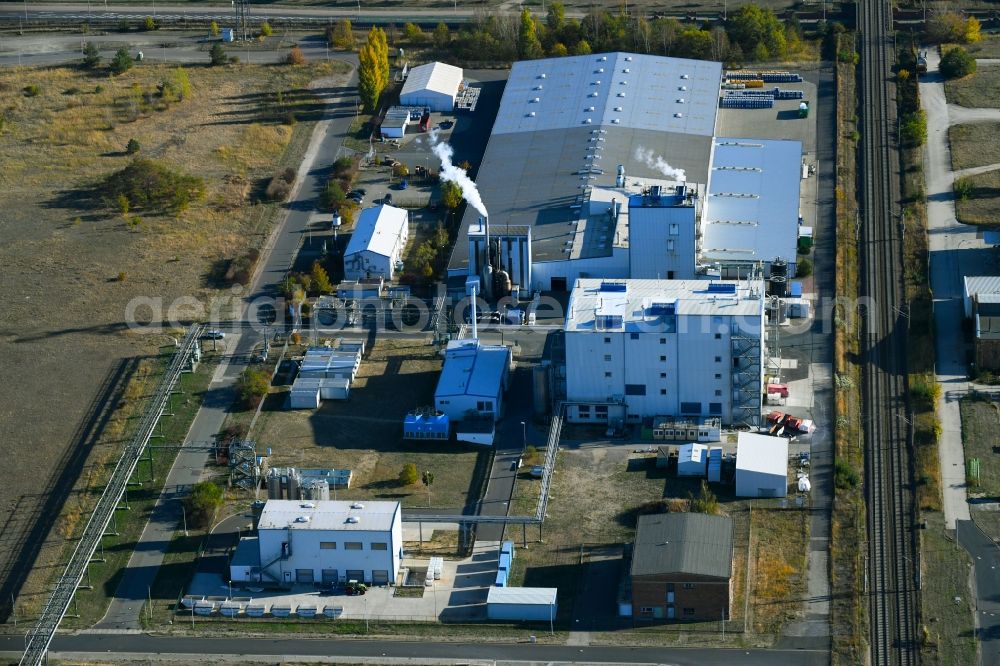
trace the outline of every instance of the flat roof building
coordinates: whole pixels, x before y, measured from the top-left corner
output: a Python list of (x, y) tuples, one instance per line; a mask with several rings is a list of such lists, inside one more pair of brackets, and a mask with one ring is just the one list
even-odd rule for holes
[(612, 423), (617, 417), (634, 424), (646, 417), (714, 417), (729, 425), (758, 425), (760, 421), (764, 342), (764, 286), (761, 280), (722, 283), (699, 280), (622, 280), (578, 279), (572, 293), (565, 322), (567, 419), (573, 422)]
[(749, 266), (764, 262), (765, 277), (769, 276), (768, 266), (772, 260), (779, 257), (787, 262), (789, 274), (794, 275), (797, 253), (802, 145), (799, 141), (732, 138), (719, 138), (714, 141), (713, 155), (701, 223), (702, 237), (699, 252), (699, 262), (703, 264), (722, 264), (724, 277), (745, 276)]
[(426, 107), (433, 111), (448, 112), (453, 110), (457, 96), (462, 84), (463, 69), (440, 62), (433, 62), (411, 68), (400, 93), (400, 104), (405, 106)]
[[(258, 566), (246, 565), (238, 572), (240, 581), (311, 584), (320, 583), (328, 584), (356, 580), (376, 584), (395, 583), (402, 554), (401, 508), (399, 502), (384, 501), (358, 502), (322, 500), (316, 501), (268, 499), (258, 521)], [(244, 551), (241, 564), (248, 560)]]
[(446, 349), (444, 364), (435, 392), (435, 408), (454, 422), (474, 417), (494, 422), (500, 419), (503, 413), (503, 395), (509, 383), (511, 351), (507, 346), (482, 345), (477, 339), (451, 341)]
[(787, 493), (788, 440), (784, 438), (746, 432), (740, 432), (738, 436), (736, 470), (736, 496), (764, 498), (771, 497), (784, 497)]

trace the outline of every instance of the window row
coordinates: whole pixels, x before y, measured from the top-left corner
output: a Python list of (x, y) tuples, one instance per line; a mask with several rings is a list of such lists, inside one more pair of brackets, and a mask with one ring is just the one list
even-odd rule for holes
[[(349, 550), (356, 551), (363, 550), (363, 542), (349, 542), (344, 542), (344, 550)], [(373, 542), (369, 544), (369, 549), (373, 551), (386, 551), (388, 546), (387, 542)], [(337, 542), (329, 541), (322, 541), (320, 544), (320, 550), (333, 550), (337, 549)]]

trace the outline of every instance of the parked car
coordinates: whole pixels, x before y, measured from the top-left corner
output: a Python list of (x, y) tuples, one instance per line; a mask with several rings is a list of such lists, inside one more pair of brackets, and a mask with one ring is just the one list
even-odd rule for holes
[(209, 340), (221, 340), (225, 338), (225, 333), (220, 330), (214, 329), (205, 332), (202, 337)]
[(542, 465), (533, 465), (530, 470), (530, 476), (533, 478), (538, 478), (540, 479), (543, 475), (543, 469), (544, 469)]
[(391, 205), (393, 201), (392, 194), (388, 191), (383, 198), (383, 203)]

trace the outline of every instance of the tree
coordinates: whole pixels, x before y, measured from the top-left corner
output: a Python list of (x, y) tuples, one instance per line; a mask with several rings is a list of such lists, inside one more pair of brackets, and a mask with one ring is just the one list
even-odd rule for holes
[(273, 34), (273, 30), (271, 25), (267, 21), (263, 21), (260, 27), (260, 36), (265, 37), (269, 37)]
[(454, 181), (444, 181), (441, 186), (441, 204), (446, 208), (450, 210), (456, 209), (463, 202), (463, 194), (461, 189)]
[(222, 489), (212, 481), (202, 481), (193, 486), (190, 494), (183, 499), (184, 511), (184, 520), (189, 527), (209, 527), (223, 504), (224, 497)]
[(377, 49), (367, 42), (359, 51), (358, 56), (359, 60), (358, 73), (358, 90), (361, 101), (369, 111), (375, 111), (382, 90), (378, 59)]
[(131, 155), (138, 153), (141, 149), (141, 145), (135, 138), (131, 138), (128, 142), (125, 149), (126, 154)]
[(906, 114), (903, 118), (900, 130), (904, 143), (910, 146), (919, 146), (925, 144), (927, 137), (927, 121), (925, 112), (922, 109), (915, 112)]
[(552, 57), (563, 57), (567, 56), (569, 52), (567, 48), (563, 43), (559, 42), (555, 42), (552, 46), (549, 51), (549, 55)]
[(312, 284), (315, 291), (321, 295), (333, 292), (333, 286), (327, 272), (320, 261), (316, 260), (313, 264), (311, 272)]
[(699, 493), (696, 497), (689, 494), (690, 508), (691, 512), (698, 513), (703, 513), (715, 515), (719, 514), (720, 510), (718, 501), (715, 495), (710, 488), (705, 480), (702, 479)]
[(427, 488), (428, 498), (428, 506), (430, 506), (431, 494), (431, 487), (434, 481), (434, 474), (429, 471), (424, 471), (421, 477), (422, 484)]
[(407, 22), (404, 26), (404, 38), (412, 44), (421, 44), (425, 39), (425, 35), (419, 26), (411, 22)]
[(218, 66), (226, 64), (228, 59), (225, 51), (221, 43), (214, 43), (210, 50), (210, 66)]
[(926, 36), (931, 41), (936, 43), (955, 42), (963, 41), (966, 31), (966, 22), (960, 13), (949, 11), (939, 11), (933, 13), (927, 20)]
[(350, 19), (344, 18), (336, 23), (334, 26), (328, 27), (327, 32), (327, 39), (330, 46), (341, 49), (353, 50), (355, 42), (352, 25)]
[(110, 67), (112, 73), (118, 75), (122, 74), (132, 68), (134, 64), (134, 62), (128, 51), (125, 47), (121, 47), (116, 52), (111, 62)]
[(166, 102), (182, 101), (190, 96), (191, 92), (191, 85), (186, 69), (179, 67), (171, 71), (170, 76), (162, 82), (160, 86), (161, 94)]
[(151, 16), (146, 16), (144, 20), (143, 27), (144, 31), (151, 31), (156, 30), (158, 26), (157, 26), (155, 21)]
[(947, 79), (962, 78), (970, 75), (976, 72), (977, 64), (974, 58), (964, 49), (960, 47), (954, 47), (945, 53), (940, 62), (940, 70), (942, 75)]
[(93, 42), (87, 42), (84, 46), (82, 64), (85, 68), (94, 69), (100, 65), (100, 60), (101, 60), (98, 47)]
[(692, 27), (687, 27), (682, 29), (678, 35), (674, 51), (674, 56), (708, 60), (711, 56), (713, 46), (712, 37), (709, 31), (699, 29)]
[(731, 41), (739, 45), (743, 53), (766, 54), (763, 59), (785, 57), (787, 44), (784, 27), (772, 11), (753, 4), (744, 4), (734, 13), (730, 15), (726, 27)]
[(592, 53), (591, 47), (588, 41), (584, 39), (580, 39), (574, 46), (572, 50), (572, 55), (588, 55)]
[(414, 463), (405, 463), (403, 466), (398, 476), (400, 484), (406, 486), (416, 484), (420, 477), (417, 467)]
[(443, 22), (439, 22), (433, 33), (433, 39), (435, 46), (439, 49), (443, 49), (447, 47), (451, 40), (451, 35), (448, 26)]
[(977, 18), (973, 16), (969, 16), (966, 21), (963, 37), (964, 43), (971, 44), (979, 42), (982, 38), (981, 31), (981, 24)]
[(533, 59), (542, 57), (543, 51), (537, 33), (537, 28), (529, 9), (523, 9), (520, 16), (520, 27), (518, 35), (518, 55), (523, 59)]
[(256, 407), (264, 396), (268, 394), (271, 380), (270, 375), (264, 370), (260, 368), (247, 368), (240, 376), (237, 383), (237, 390), (239, 395), (244, 402), (252, 408)]
[(192, 203), (205, 197), (205, 184), (203, 178), (188, 175), (175, 171), (160, 163), (140, 157), (124, 168), (108, 176), (99, 187), (100, 193), (107, 202), (116, 202), (123, 196), (135, 209), (158, 210), (176, 214), (185, 210)]
[(566, 22), (565, 15), (565, 5), (561, 2), (552, 2), (549, 6), (546, 18), (546, 24), (549, 30), (553, 33), (559, 33), (563, 28)]
[(210, 33), (212, 37), (216, 38), (220, 36), (221, 32), (220, 26), (219, 26), (218, 22), (213, 20), (210, 24)]

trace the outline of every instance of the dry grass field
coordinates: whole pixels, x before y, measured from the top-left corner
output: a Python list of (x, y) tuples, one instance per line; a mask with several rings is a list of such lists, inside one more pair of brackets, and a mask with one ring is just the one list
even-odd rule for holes
[[(126, 325), (126, 304), (136, 296), (162, 297), (165, 304), (182, 295), (205, 299), (216, 293), (204, 281), (211, 264), (261, 242), (281, 208), (254, 203), (255, 190), (280, 167), (297, 164), (322, 105), (306, 88), (312, 79), (347, 73), (331, 66), (188, 68), (192, 94), (186, 100), (165, 106), (155, 93), (156, 85), (171, 74), (169, 66), (141, 65), (119, 77), (97, 76), (70, 68), (0, 70), (3, 128), (0, 132), (0, 263), (3, 267), (0, 297), (4, 312), (0, 344), (5, 380), (0, 387), (0, 425), (9, 467), (17, 471), (0, 488), (0, 502), (5, 518), (0, 546), (0, 592), (5, 600), (14, 592), (46, 531), (35, 529), (42, 515), (58, 515), (63, 489), (74, 484), (94, 441), (110, 442), (112, 456), (122, 434), (107, 429), (100, 401), (115, 402), (123, 385), (137, 370), (124, 360), (155, 354), (165, 335), (132, 335)], [(131, 160), (124, 148), (132, 137), (141, 142), (141, 155), (205, 179), (207, 197), (176, 217), (138, 212), (142, 222), (133, 227), (93, 196), (93, 185)], [(297, 125), (283, 125), (272, 121), (278, 92), (303, 112)]]
[(961, 182), (967, 184), (969, 191), (965, 197), (959, 196), (956, 200), (956, 216), (959, 221), (966, 224), (993, 226), (1000, 225), (1000, 176), (1000, 169), (961, 178)]
[(994, 65), (979, 65), (975, 74), (959, 79), (945, 81), (945, 91), (949, 103), (972, 108), (995, 108), (1000, 107), (1000, 66)]
[(949, 143), (951, 151), (952, 165), (953, 170), (958, 170), (1000, 163), (1000, 144), (997, 140), (1000, 135), (1000, 123), (985, 122), (956, 125), (949, 126)]
[[(456, 442), (403, 441), (402, 437), (402, 418), (413, 408), (430, 405), (443, 361), (424, 340), (397, 340), (379, 339), (363, 361), (347, 401), (324, 401), (319, 410), (285, 410), (285, 392), (271, 395), (255, 434), (259, 448), (272, 448), (272, 466), (348, 468), (354, 472), (351, 490), (337, 493), (341, 498), (398, 500), (408, 507), (436, 507), (457, 509), (477, 500), (479, 483), (490, 459), (489, 450)], [(405, 463), (414, 463), (420, 471), (430, 471), (436, 476), (429, 496), (423, 485), (403, 486), (397, 481), (400, 471)]]

